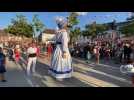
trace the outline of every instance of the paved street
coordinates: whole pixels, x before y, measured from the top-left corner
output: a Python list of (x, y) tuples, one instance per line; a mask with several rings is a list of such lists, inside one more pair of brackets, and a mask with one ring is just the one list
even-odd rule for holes
[(5, 83), (0, 82), (0, 87), (31, 87), (31, 85), (28, 81), (25, 75), (25, 73), (23, 69), (15, 64), (14, 62), (10, 61), (7, 60), (7, 71), (5, 75), (5, 76), (7, 80), (7, 82)]
[(74, 70), (73, 77), (70, 79), (65, 79), (65, 80), (61, 82), (56, 80), (48, 74), (48, 70), (50, 62), (50, 60), (46, 58), (39, 58), (38, 60), (36, 69), (37, 73), (32, 76), (28, 77), (27, 77), (25, 72), (26, 67), (24, 63), (20, 64), (22, 65), (17, 65), (13, 62), (9, 61), (7, 63), (7, 71), (6, 76), (7, 82), (5, 83), (0, 83), (0, 87), (22, 87), (132, 87), (132, 85), (129, 77), (120, 73), (119, 68), (114, 66), (99, 64), (101, 65), (95, 65), (94, 63), (86, 64), (85, 61), (80, 60), (73, 58), (73, 62)]
[[(134, 87), (134, 81), (132, 85), (132, 78), (134, 58), (134, 29), (133, 31), (134, 23), (134, 12), (85, 12), (64, 12), (60, 13), (56, 12), (36, 12), (36, 14), (30, 12), (25, 12), (18, 14), (15, 12), (7, 13), (1, 13), (2, 21), (0, 25), (1, 26), (0, 33), (0, 71), (1, 73), (6, 70), (2, 67), (5, 66), (5, 56), (16, 59), (13, 61), (9, 61), (7, 57), (6, 67), (7, 71), (5, 74), (6, 81), (8, 82), (0, 81), (0, 87)], [(48, 71), (51, 62), (50, 56), (54, 53), (53, 65), (57, 66), (56, 73), (61, 73), (57, 70), (63, 70), (67, 73), (70, 72), (70, 58), (67, 58), (65, 62), (62, 58), (66, 57), (69, 54), (66, 52), (70, 52), (72, 56), (72, 61), (73, 73), (71, 78), (63, 79), (63, 81), (55, 79)], [(29, 77), (25, 71), (30, 70), (31, 62), (36, 63), (36, 56), (38, 56), (37, 60), (36, 69), (35, 68), (36, 73), (28, 73)], [(129, 75), (126, 75), (120, 72), (120, 68), (121, 64), (126, 65), (122, 68), (125, 69)], [(99, 64), (95, 64), (94, 62), (100, 60)], [(29, 64), (27, 58), (27, 57), (30, 57)], [(19, 60), (20, 61), (17, 63), (14, 62)], [(21, 60), (18, 59), (21, 55)], [(87, 62), (86, 59), (91, 59)]]

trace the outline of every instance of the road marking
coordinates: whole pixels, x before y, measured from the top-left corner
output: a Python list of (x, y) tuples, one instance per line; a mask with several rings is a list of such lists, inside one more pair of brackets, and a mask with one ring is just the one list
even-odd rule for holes
[[(127, 80), (123, 78), (122, 78), (112, 75), (99, 71), (95, 70), (91, 68), (90, 68), (90, 72), (92, 69), (92, 72), (98, 73), (106, 76), (120, 81), (130, 83), (128, 84), (132, 84), (132, 82)], [(114, 71), (118, 71), (121, 72), (118, 70), (112, 70), (115, 69), (120, 69), (118, 68), (107, 65), (101, 64), (99, 65), (104, 65), (100, 67), (107, 67), (112, 68), (114, 68), (110, 70)], [(89, 70), (89, 69), (85, 69), (88, 70)], [(82, 62), (81, 60), (80, 62)], [(93, 63), (92, 65), (94, 65)], [(90, 65), (90, 64), (89, 63), (89, 65)]]
[(32, 87), (34, 87), (34, 85), (32, 81), (28, 78), (25, 76), (24, 76), (27, 81), (30, 85)]
[(131, 81), (129, 81), (125, 79), (112, 75), (99, 71), (85, 67), (83, 67), (77, 66), (77, 67), (86, 71), (91, 71), (88, 73), (92, 72), (96, 73), (107, 76), (108, 77), (118, 80), (124, 82), (131, 84)]
[(93, 77), (82, 74), (78, 72), (74, 72), (74, 76), (79, 79), (85, 81), (86, 83), (95, 87), (119, 87), (119, 86), (111, 83), (100, 80)]
[[(125, 82), (131, 84), (131, 81), (129, 81), (123, 78), (117, 77), (113, 75), (110, 75), (106, 73), (92, 69), (91, 68), (89, 69), (89, 67), (84, 67), (83, 64), (79, 64), (79, 66), (76, 67), (76, 68), (78, 67), (81, 68), (80, 66), (83, 66), (82, 69), (86, 70), (86, 71), (88, 70), (88, 71), (94, 72), (94, 73), (97, 73), (102, 75), (104, 75), (113, 79), (115, 79), (122, 82)], [(118, 70), (115, 70), (115, 69), (119, 69), (119, 68), (116, 68), (108, 65), (106, 65), (104, 67), (107, 67), (107, 68), (113, 68), (112, 70), (117, 72)], [(84, 81), (84, 80), (81, 80), (81, 81)], [(74, 65), (76, 65), (75, 63)], [(101, 64), (102, 66), (103, 64)], [(92, 84), (94, 86), (94, 84)], [(114, 86), (116, 86), (115, 84)], [(76, 71), (77, 71), (77, 68)], [(91, 83), (90, 84), (91, 85)], [(82, 62), (82, 61), (81, 61)], [(87, 65), (87, 64), (86, 65)], [(93, 65), (93, 64), (92, 64)], [(113, 69), (114, 69), (114, 70)], [(90, 76), (89, 76), (90, 77)], [(85, 81), (86, 81), (86, 80)]]
[[(39, 86), (36, 82), (36, 85), (34, 85), (31, 79), (24, 74), (24, 78), (27, 80), (28, 84), (32, 87), (39, 87)], [(23, 70), (25, 73), (25, 70), (18, 64), (17, 64), (19, 68)], [(26, 60), (21, 57), (21, 59), (25, 64), (26, 62)]]
[[(97, 65), (103, 67), (111, 68), (115, 70), (115, 69), (118, 70), (119, 70), (119, 68), (113, 67), (109, 65), (101, 64)], [(89, 64), (87, 65), (91, 65), (95, 66), (95, 64)]]
[[(127, 80), (119, 77), (116, 77), (117, 76), (109, 75), (109, 74), (100, 71), (94, 70), (94, 69), (89, 69), (89, 68), (83, 66), (83, 67), (86, 71), (88, 70), (92, 72), (99, 73), (99, 74), (104, 75), (109, 77), (120, 81), (127, 82), (127, 83), (132, 83), (129, 81), (126, 80)], [(95, 86), (94, 84), (94, 81), (92, 82), (89, 80), (88, 79), (93, 79), (93, 77), (91, 78), (91, 76), (83, 76), (82, 74), (81, 76), (79, 75), (80, 76), (82, 81), (84, 81), (94, 85), (93, 86)], [(116, 87), (118, 85), (110, 84), (109, 83), (101, 80), (99, 80), (99, 81), (101, 81), (100, 83), (100, 85), (98, 85), (100, 87), (100, 85), (102, 85), (103, 82), (105, 82), (105, 85), (110, 87), (113, 86), (114, 87), (115, 86)], [(29, 84), (31, 84), (31, 86), (34, 86), (31, 80), (28, 80)], [(116, 69), (115, 67), (111, 67), (112, 68)], [(79, 66), (76, 67), (83, 68)], [(105, 66), (110, 68), (110, 66)], [(82, 77), (84, 77), (83, 79)], [(85, 77), (87, 77), (86, 79)], [(37, 87), (38, 85), (36, 85)], [(78, 74), (76, 75), (77, 76)], [(97, 81), (98, 81), (98, 78)], [(44, 83), (45, 81), (43, 83)], [(97, 84), (99, 84), (97, 83)], [(49, 85), (47, 84), (49, 86)], [(81, 64), (82, 65), (82, 64)], [(50, 86), (51, 86), (51, 85)], [(97, 85), (96, 86), (97, 86)]]
[(130, 84), (132, 82), (127, 80), (123, 78), (122, 78), (112, 75), (102, 72), (92, 69), (90, 70), (93, 72), (98, 73), (109, 77), (120, 81), (125, 82)]
[[(25, 75), (24, 73), (24, 77), (28, 83), (31, 87), (35, 87), (34, 86), (31, 80), (25, 76)], [(24, 71), (26, 71), (22, 68), (20, 68), (22, 67), (18, 64), (17, 63), (18, 68), (19, 68)]]

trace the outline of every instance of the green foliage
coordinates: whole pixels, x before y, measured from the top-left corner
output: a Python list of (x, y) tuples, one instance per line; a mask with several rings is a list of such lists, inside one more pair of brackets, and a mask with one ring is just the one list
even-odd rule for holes
[(79, 23), (78, 16), (76, 13), (72, 12), (71, 12), (68, 18), (68, 21), (71, 26), (70, 31), (70, 43), (74, 42), (76, 40), (80, 33), (80, 28), (78, 27), (73, 27)]
[(90, 36), (95, 37), (98, 33), (102, 33), (102, 32), (107, 30), (108, 28), (106, 25), (102, 24), (97, 24), (94, 22), (95, 23), (85, 25), (85, 29), (86, 30), (82, 31), (82, 35), (85, 36)]
[(4, 30), (7, 32), (18, 36), (22, 36), (31, 37), (33, 32), (32, 25), (28, 23), (26, 17), (22, 15), (16, 15), (16, 18), (11, 19), (11, 25), (10, 25)]
[(29, 24), (25, 16), (23, 15), (16, 15), (16, 18), (11, 19), (11, 24), (4, 30), (7, 32), (15, 35), (20, 36), (32, 37), (34, 33), (34, 37), (37, 31), (38, 32), (42, 32), (44, 30), (44, 26), (46, 26), (39, 20), (38, 15), (34, 15), (33, 17), (32, 24), (30, 22)]
[(134, 23), (130, 24), (126, 26), (121, 27), (120, 30), (121, 32), (127, 36), (131, 36), (134, 35)]
[(73, 42), (77, 39), (80, 34), (81, 36), (81, 31), (80, 27), (75, 27), (75, 28), (71, 30), (70, 39), (71, 37), (71, 42)]
[(78, 18), (77, 20), (78, 15), (75, 13), (74, 12), (70, 13), (70, 16), (68, 18), (68, 20), (72, 27), (73, 29), (73, 26), (77, 25), (79, 22)]

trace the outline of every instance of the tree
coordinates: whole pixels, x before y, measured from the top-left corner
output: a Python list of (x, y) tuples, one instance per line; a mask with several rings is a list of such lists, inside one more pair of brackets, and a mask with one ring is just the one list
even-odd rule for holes
[(96, 31), (97, 33), (101, 33), (109, 29), (108, 28), (106, 25), (102, 24), (97, 24), (96, 29), (97, 27)]
[(83, 36), (92, 36), (93, 39), (95, 37), (99, 34), (97, 33), (101, 33), (107, 30), (108, 28), (106, 25), (102, 24), (96, 24), (96, 22), (93, 22), (95, 23), (85, 25), (85, 29), (82, 33)]
[(75, 27), (72, 31), (71, 29), (70, 40), (71, 43), (75, 42), (79, 35), (81, 35), (81, 31), (80, 27)]
[[(78, 30), (79, 32), (79, 28), (75, 27), (77, 28), (73, 27), (79, 23), (78, 16), (78, 14), (73, 12), (71, 12), (68, 18), (68, 21), (70, 25), (70, 43), (73, 44), (71, 43), (76, 41), (74, 41), (75, 39), (75, 37), (76, 39), (79, 34)], [(75, 32), (76, 32), (76, 33), (75, 34)]]
[(77, 25), (79, 22), (78, 18), (77, 20), (78, 14), (73, 12), (71, 14), (70, 12), (70, 16), (69, 14), (68, 20), (71, 26), (72, 29), (73, 27), (73, 26)]
[(32, 25), (28, 23), (26, 17), (22, 15), (16, 15), (16, 18), (11, 19), (11, 25), (10, 25), (4, 30), (7, 32), (18, 36), (22, 36), (31, 37), (33, 32)]
[(32, 24), (32, 28), (33, 26), (34, 32), (33, 37), (35, 37), (35, 34), (39, 32), (39, 34), (44, 30), (45, 26), (38, 17), (38, 15), (36, 13), (33, 17)]
[(122, 33), (126, 35), (126, 36), (130, 36), (134, 35), (134, 23), (127, 25), (122, 27), (119, 29), (121, 32)]

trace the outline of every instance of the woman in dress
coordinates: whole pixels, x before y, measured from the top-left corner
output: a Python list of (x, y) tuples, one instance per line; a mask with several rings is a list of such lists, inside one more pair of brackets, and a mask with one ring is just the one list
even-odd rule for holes
[(69, 50), (68, 46), (69, 38), (68, 31), (67, 33), (68, 23), (62, 18), (57, 18), (56, 20), (57, 26), (58, 24), (59, 30), (57, 32), (55, 37), (56, 47), (54, 50), (51, 61), (51, 65), (49, 70), (50, 74), (58, 80), (60, 80), (60, 81), (65, 78), (70, 78), (72, 75), (73, 70), (72, 67), (72, 61)]

